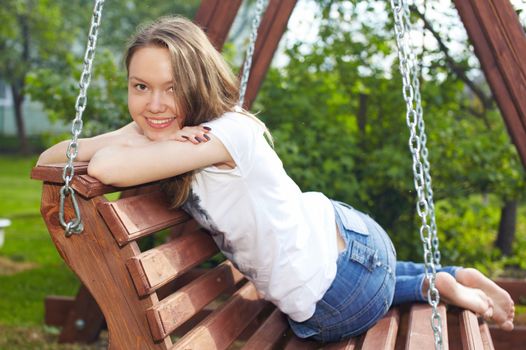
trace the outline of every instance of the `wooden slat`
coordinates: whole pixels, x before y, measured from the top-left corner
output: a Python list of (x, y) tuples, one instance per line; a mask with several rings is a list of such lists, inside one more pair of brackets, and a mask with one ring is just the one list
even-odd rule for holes
[(393, 308), (372, 328), (366, 333), (362, 348), (363, 350), (388, 349), (394, 349), (395, 346), (399, 323), (399, 311), (397, 308)]
[[(104, 185), (99, 181), (91, 176), (87, 175), (87, 162), (75, 163), (75, 175), (71, 184), (72, 188), (79, 194), (87, 198), (91, 198), (108, 193), (119, 191), (122, 189), (111, 186)], [(31, 172), (31, 179), (39, 180), (55, 184), (63, 184), (62, 175), (62, 171), (64, 164), (52, 164), (50, 165), (45, 165), (34, 167)]]
[(226, 302), (221, 308), (216, 311), (178, 341), (173, 347), (173, 349), (226, 349), (239, 335), (243, 330), (258, 314), (264, 307), (266, 302), (258, 298), (257, 292), (252, 283), (247, 283)]
[(320, 344), (314, 341), (307, 340), (301, 339), (295, 336), (293, 336), (287, 343), (285, 347), (284, 346), (284, 350), (311, 350), (318, 349)]
[(460, 321), (460, 313), (464, 310), (454, 306), (448, 305), (447, 316), (448, 337), (449, 341), (449, 350), (463, 350), (461, 338)]
[(160, 287), (164, 285), (213, 255), (218, 252), (218, 248), (212, 238), (205, 231), (188, 232), (176, 238), (169, 242), (130, 258), (126, 263), (129, 271), (139, 295), (144, 296), (150, 294)]
[(361, 337), (355, 337), (347, 340), (336, 343), (332, 343), (327, 345), (324, 349), (325, 350), (353, 350), (358, 349), (358, 339)]
[[(426, 304), (413, 304), (410, 310), (409, 322), (406, 347), (406, 350), (434, 349), (434, 337), (431, 325), (431, 320), (432, 308)], [(449, 349), (446, 311), (445, 306), (441, 304), (438, 308), (442, 321), (442, 331), (443, 349), (445, 350)]]
[(176, 291), (199, 277), (203, 276), (208, 270), (200, 267), (191, 269), (179, 277), (167, 284), (157, 290), (156, 291), (157, 295), (160, 300), (164, 299)]
[(47, 296), (44, 301), (45, 317), (45, 324), (51, 326), (62, 327), (66, 321), (67, 316), (73, 307), (75, 302), (75, 298), (71, 296)]
[(484, 350), (495, 350), (488, 325), (486, 322), (482, 322), (479, 326), (481, 336)]
[(249, 339), (243, 347), (244, 350), (251, 350), (255, 349), (262, 350), (268, 350), (275, 349), (277, 345), (284, 337), (289, 326), (285, 316), (279, 309), (275, 309), (255, 333)]
[[(61, 343), (75, 342), (74, 341), (90, 343), (97, 339), (104, 324), (104, 317), (98, 305), (86, 287), (83, 284), (79, 289), (73, 307), (69, 310), (58, 341)], [(83, 326), (80, 328), (78, 322), (82, 322)]]
[[(140, 298), (132, 287), (133, 283), (123, 262), (140, 253), (136, 243), (132, 242), (124, 247), (119, 248), (105, 224), (101, 220), (95, 205), (104, 199), (100, 197), (88, 200), (82, 197), (78, 198), (80, 210), (83, 214), (84, 233), (66, 238), (62, 228), (58, 222), (57, 217), (60, 186), (46, 183), (43, 190), (41, 212), (57, 250), (70, 268), (74, 271), (91, 293), (104, 314), (109, 333), (109, 348), (150, 350), (154, 349), (159, 350), (168, 349), (172, 344), (168, 337), (161, 342), (153, 342), (144, 311), (159, 302), (155, 294)], [(65, 208), (67, 215), (71, 215), (72, 209), (69, 202)]]
[(510, 1), (494, 0), (481, 1), (475, 0), (453, 0), (463, 22), (482, 68), (506, 123), (508, 130), (521, 158), (523, 166), (526, 166), (526, 63), (526, 37)]
[(468, 350), (476, 350), (484, 348), (476, 315), (472, 311), (463, 310), (460, 314), (460, 324), (461, 340), (463, 345), (463, 349)]
[[(54, 164), (42, 165), (34, 167), (31, 172), (31, 179), (44, 181), (54, 183), (64, 183), (62, 178), (64, 163), (60, 163), (58, 164)], [(87, 174), (88, 162), (75, 162), (74, 165), (75, 171), (75, 175), (83, 175)]]
[(122, 198), (114, 202), (103, 202), (98, 205), (97, 209), (110, 229), (114, 237), (121, 246), (131, 241), (177, 224), (187, 221), (191, 218), (183, 210), (173, 210), (169, 208), (170, 204), (168, 199), (161, 191), (155, 191), (130, 197)]
[(199, 8), (196, 14), (194, 21), (204, 29), (213, 45), (220, 51), (221, 50), (228, 35), (230, 29), (243, 0), (231, 0), (227, 1), (215, 0), (202, 0)]
[(224, 291), (234, 286), (243, 279), (243, 276), (230, 262), (226, 261), (195, 280), (160, 302), (160, 303), (147, 310), (147, 316), (154, 339), (159, 340), (167, 336), (171, 333), (179, 326), (188, 320), (202, 309)]
[(255, 47), (251, 70), (246, 92), (244, 104), (245, 108), (249, 109), (255, 98), (272, 60), (274, 53), (285, 30), (291, 14), (296, 4), (297, 0), (270, 0), (267, 10), (262, 19)]
[(508, 349), (512, 350), (518, 349), (522, 349), (525, 347), (526, 333), (526, 325), (515, 325), (513, 332), (504, 331), (495, 325), (490, 325), (489, 327), (492, 339), (496, 349)]

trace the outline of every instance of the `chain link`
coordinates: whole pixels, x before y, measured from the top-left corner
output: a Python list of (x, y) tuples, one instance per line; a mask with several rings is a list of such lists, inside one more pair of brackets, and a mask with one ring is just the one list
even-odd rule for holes
[[(417, 61), (413, 50), (410, 50), (409, 55), (409, 60), (413, 63), (411, 67), (412, 83), (414, 91), (415, 111), (417, 115), (417, 129), (419, 130), (420, 146), (421, 147), (420, 152), (423, 164), (425, 185), (425, 193), (428, 206), (431, 231), (431, 238), (433, 249), (433, 257), (434, 263), (437, 268), (441, 266), (441, 256), (439, 248), (439, 242), (437, 234), (437, 228), (434, 203), (432, 185), (432, 179), (430, 173), (430, 163), (428, 159), (429, 153), (427, 147), (427, 136), (425, 132), (425, 124), (423, 116), (423, 112), (420, 89), (419, 72), (419, 68), (415, 61)], [(408, 4), (405, 2), (405, 9), (403, 13), (404, 19), (404, 28), (407, 33), (410, 29), (409, 23), (410, 24)]]
[(402, 94), (406, 103), (406, 120), (410, 133), (408, 145), (412, 156), (415, 189), (417, 194), (417, 200), (416, 209), (421, 221), (420, 236), (424, 251), (425, 276), (429, 283), (429, 287), (427, 295), (428, 303), (432, 307), (431, 326), (433, 330), (435, 345), (435, 349), (442, 349), (443, 345), (442, 330), (442, 320), (437, 308), (440, 301), (440, 296), (435, 284), (436, 278), (436, 268), (440, 262), (440, 254), (438, 250), (438, 239), (436, 233), (436, 223), (434, 215), (433, 193), (431, 187), (430, 165), (427, 157), (428, 153), (426, 145), (426, 139), (421, 101), (420, 88), (415, 56), (411, 46), (409, 10), (407, 1), (401, 0), (390, 0), (394, 18), (394, 26), (398, 51), (399, 65), (403, 86)]
[[(63, 175), (64, 185), (60, 190), (59, 221), (64, 228), (66, 237), (70, 237), (73, 234), (80, 234), (83, 230), (83, 226), (80, 212), (74, 189), (70, 185), (75, 173), (73, 162), (74, 162), (78, 154), (78, 138), (82, 131), (83, 124), (82, 119), (82, 115), (86, 107), (87, 101), (87, 91), (91, 78), (92, 68), (102, 13), (103, 5), (105, 0), (95, 0), (95, 3), (88, 37), (88, 41), (83, 62), (83, 70), (79, 82), (80, 91), (75, 104), (76, 115), (71, 128), (72, 138), (66, 150), (67, 162), (63, 169)], [(74, 211), (74, 216), (68, 223), (65, 218), (65, 200), (70, 195)]]
[(239, 108), (243, 106), (246, 91), (251, 68), (255, 45), (261, 20), (262, 15), (267, 6), (268, 0), (257, 0), (256, 7), (256, 12), (253, 19), (252, 24), (249, 45), (247, 49), (246, 57), (244, 62), (242, 76), (240, 84), (240, 94), (238, 104)]

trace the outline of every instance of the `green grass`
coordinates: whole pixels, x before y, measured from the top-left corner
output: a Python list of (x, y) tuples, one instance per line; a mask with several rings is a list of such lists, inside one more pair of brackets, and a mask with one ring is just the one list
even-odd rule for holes
[[(88, 346), (56, 344), (58, 329), (44, 326), (44, 298), (48, 295), (75, 295), (79, 285), (77, 278), (65, 265), (53, 245), (39, 211), (41, 191), (41, 183), (30, 179), (29, 175), (36, 157), (19, 157), (0, 155), (0, 218), (9, 218), (13, 223), (6, 231), (5, 245), (0, 248), (0, 350), (37, 349), (63, 350), (98, 349), (104, 348), (99, 344)], [(525, 222), (519, 219), (517, 230), (517, 258), (523, 258), (523, 251), (526, 251)], [(21, 270), (15, 273), (8, 273), (1, 267), (6, 261), (11, 266)], [(526, 217), (526, 206), (522, 205), (520, 209), (519, 218)], [(518, 307), (520, 317), (526, 313), (526, 306)]]
[(0, 218), (8, 218), (13, 223), (6, 230), (4, 246), (0, 248), (0, 349), (72, 349), (76, 348), (53, 344), (56, 337), (56, 330), (44, 326), (44, 298), (48, 295), (75, 295), (79, 285), (77, 278), (65, 265), (53, 245), (39, 211), (42, 183), (28, 178), (36, 157), (19, 157), (0, 155)]

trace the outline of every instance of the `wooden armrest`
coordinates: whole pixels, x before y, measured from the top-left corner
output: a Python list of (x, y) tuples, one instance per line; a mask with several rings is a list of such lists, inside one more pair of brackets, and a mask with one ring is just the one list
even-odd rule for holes
[[(88, 175), (87, 172), (88, 162), (75, 162), (74, 164), (75, 174), (71, 186), (77, 193), (88, 199), (91, 198), (109, 193), (132, 189), (137, 188), (141, 188), (152, 184), (147, 184), (128, 187), (116, 187), (103, 184), (95, 178)], [(63, 184), (64, 182), (62, 178), (64, 163), (58, 164), (40, 165), (33, 168), (31, 172), (30, 178), (36, 180), (40, 180), (44, 182), (56, 184)]]

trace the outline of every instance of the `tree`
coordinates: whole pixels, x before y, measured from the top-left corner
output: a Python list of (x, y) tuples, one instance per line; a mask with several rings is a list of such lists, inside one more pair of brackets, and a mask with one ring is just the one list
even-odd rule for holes
[[(291, 62), (285, 67), (271, 70), (255, 107), (264, 110), (261, 115), (275, 136), (277, 150), (283, 160), (288, 172), (304, 190), (319, 190), (332, 197), (350, 202), (358, 208), (374, 213), (376, 219), (392, 233), (401, 257), (418, 259), (419, 241), (416, 227), (411, 161), (407, 148), (408, 133), (405, 123), (405, 106), (403, 102), (392, 25), (384, 2), (328, 1), (321, 1), (319, 39), (314, 44), (292, 43), (286, 53)], [(466, 41), (460, 43), (464, 49), (458, 52), (450, 52), (445, 44), (426, 47), (423, 75), (422, 90), (436, 201), (449, 204), (438, 208), (451, 208), (459, 202), (468, 210), (474, 204), (466, 200), (471, 194), (496, 194), (504, 204), (509, 195), (516, 195), (524, 190), (524, 172), (494, 104), (489, 96), (487, 86), (476, 77), (481, 77)], [(449, 30), (446, 26), (441, 32), (427, 33), (428, 41), (435, 35), (446, 44), (457, 39), (446, 37)], [(446, 245), (446, 250), (456, 251), (452, 256), (462, 259), (462, 247)], [(452, 226), (445, 222), (446, 230), (439, 232), (442, 237), (453, 235)], [(479, 259), (490, 255), (470, 254), (469, 259)], [(457, 218), (445, 217), (453, 223)]]
[[(84, 48), (86, 43), (93, 3), (80, 0), (5, 0), (0, 9), (0, 77), (6, 81), (12, 91), (18, 137), (20, 141), (20, 148), (23, 153), (29, 153), (22, 106), (29, 88), (33, 99), (42, 102), (44, 106), (55, 118), (72, 119), (74, 102), (78, 91), (76, 87), (81, 68)], [(154, 19), (164, 14), (181, 13), (191, 16), (197, 7), (199, 0), (180, 2), (154, 0), (146, 1), (128, 1), (105, 2), (99, 47), (122, 50), (128, 36), (132, 34), (135, 27), (141, 22)], [(103, 87), (116, 91), (116, 86), (108, 74), (117, 72), (119, 55), (113, 55), (108, 51), (104, 54), (103, 61), (108, 64), (109, 68), (99, 65), (105, 71), (106, 77), (98, 82), (99, 106), (99, 111), (106, 111), (108, 106), (122, 112), (123, 101), (108, 93)], [(101, 125), (93, 125), (93, 130), (101, 131)], [(114, 121), (103, 128), (115, 126)], [(97, 80), (99, 76), (97, 72), (93, 80)], [(110, 118), (101, 117), (103, 121)], [(28, 75), (30, 86), (27, 86)], [(109, 101), (106, 106), (103, 101)]]
[(0, 28), (0, 77), (6, 81), (12, 92), (18, 136), (20, 141), (20, 145), (22, 153), (29, 153), (29, 148), (25, 128), (22, 106), (26, 97), (26, 77), (29, 72), (38, 68), (54, 65), (56, 69), (60, 67), (61, 57), (71, 49), (71, 44), (77, 31), (61, 19), (65, 16), (63, 1), (37, 0), (5, 0), (0, 8), (0, 20), (2, 24)]

